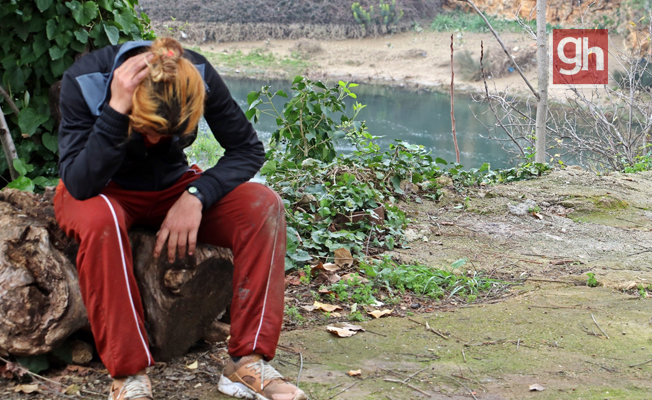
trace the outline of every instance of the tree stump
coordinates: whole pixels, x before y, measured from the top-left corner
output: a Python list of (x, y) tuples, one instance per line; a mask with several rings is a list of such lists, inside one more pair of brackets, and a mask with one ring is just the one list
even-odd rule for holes
[[(58, 346), (71, 334), (89, 323), (82, 300), (74, 261), (78, 246), (62, 232), (56, 223), (52, 201), (54, 189), (42, 195), (4, 189), (0, 194), (0, 353), (24, 356), (43, 354)], [(188, 348), (204, 336), (214, 322), (228, 309), (232, 291), (231, 286), (233, 271), (231, 250), (205, 245), (198, 245), (194, 256), (169, 264), (164, 256), (157, 260), (151, 257), (156, 238), (154, 232), (136, 231), (130, 234), (135, 271), (145, 311), (146, 325), (152, 351), (156, 359), (163, 360), (184, 354)]]

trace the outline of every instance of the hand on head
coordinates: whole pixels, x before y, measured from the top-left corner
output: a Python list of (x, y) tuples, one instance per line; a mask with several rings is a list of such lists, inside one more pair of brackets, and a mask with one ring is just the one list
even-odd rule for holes
[(133, 94), (136, 88), (146, 77), (149, 71), (147, 63), (153, 58), (152, 52), (146, 52), (127, 59), (122, 65), (114, 70), (111, 85), (111, 98), (108, 105), (119, 113), (126, 114), (130, 113), (133, 106)]

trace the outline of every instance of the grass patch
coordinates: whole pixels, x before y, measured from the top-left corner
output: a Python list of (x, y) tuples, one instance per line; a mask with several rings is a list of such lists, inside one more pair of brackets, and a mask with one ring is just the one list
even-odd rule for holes
[(294, 57), (280, 57), (275, 55), (267, 50), (260, 48), (254, 49), (246, 53), (240, 50), (228, 53), (205, 51), (195, 48), (194, 50), (199, 52), (205, 56), (216, 68), (232, 70), (238, 69), (251, 72), (262, 71), (283, 71), (290, 75), (296, 75), (301, 73), (314, 64), (295, 54)]
[[(489, 30), (483, 19), (476, 12), (464, 12), (457, 10), (452, 12), (438, 14), (430, 25), (430, 29), (437, 32), (453, 32), (457, 31), (478, 33), (489, 32)], [(492, 27), (499, 32), (520, 32), (524, 29), (517, 21), (501, 19), (491, 16), (486, 16)], [(525, 24), (529, 25), (532, 30), (536, 31), (536, 21), (524, 21)], [(547, 27), (548, 31), (559, 27), (548, 24)]]

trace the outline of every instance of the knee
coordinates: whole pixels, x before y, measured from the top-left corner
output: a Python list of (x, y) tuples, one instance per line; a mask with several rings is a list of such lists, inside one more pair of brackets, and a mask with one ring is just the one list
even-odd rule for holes
[(256, 183), (247, 183), (248, 197), (253, 200), (249, 202), (251, 212), (261, 214), (271, 214), (278, 213), (283, 216), (285, 207), (282, 198), (272, 189), (264, 185)]
[[(81, 237), (98, 236), (102, 237), (116, 232), (119, 228), (120, 224), (118, 219), (121, 213), (104, 200), (98, 198), (97, 204), (92, 209), (91, 213), (87, 208), (85, 212), (80, 212), (77, 217), (76, 229)], [(88, 201), (92, 201), (96, 199), (89, 199)]]

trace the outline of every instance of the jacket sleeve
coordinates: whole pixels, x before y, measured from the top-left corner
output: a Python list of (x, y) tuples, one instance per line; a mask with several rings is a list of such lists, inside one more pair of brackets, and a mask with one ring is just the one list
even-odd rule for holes
[(219, 143), (225, 150), (224, 156), (220, 158), (215, 166), (206, 170), (199, 179), (193, 182), (191, 186), (197, 187), (204, 197), (204, 207), (209, 207), (230, 192), (236, 187), (252, 178), (262, 166), (265, 160), (265, 150), (254, 129), (237, 103), (232, 97), (221, 77), (209, 63), (205, 60), (205, 80), (208, 87), (204, 116), (212, 132)]
[(118, 112), (106, 105), (98, 118), (94, 117), (85, 102), (80, 88), (73, 76), (66, 72), (62, 82), (60, 105), (62, 118), (59, 129), (58, 140), (60, 158), (59, 167), (60, 176), (71, 195), (78, 200), (84, 200), (100, 194), (102, 190), (118, 170), (126, 154), (127, 135), (129, 124), (129, 117)]

